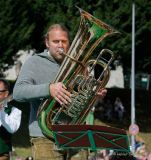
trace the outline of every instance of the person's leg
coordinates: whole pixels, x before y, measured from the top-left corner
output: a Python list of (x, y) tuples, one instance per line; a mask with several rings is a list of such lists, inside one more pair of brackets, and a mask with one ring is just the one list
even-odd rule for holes
[(62, 152), (56, 148), (55, 143), (52, 141), (48, 139), (43, 137), (38, 137), (40, 138), (32, 138), (31, 141), (32, 147), (32, 151), (33, 159), (36, 160), (64, 160), (64, 156), (63, 152)]
[(5, 154), (0, 154), (0, 160), (9, 160), (10, 158), (9, 153), (3, 153)]

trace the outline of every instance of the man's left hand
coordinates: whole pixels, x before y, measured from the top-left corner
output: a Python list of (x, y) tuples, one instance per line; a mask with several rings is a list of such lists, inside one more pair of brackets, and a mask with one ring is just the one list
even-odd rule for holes
[(96, 93), (97, 97), (97, 98), (102, 99), (106, 96), (107, 92), (107, 89), (103, 88), (102, 88)]

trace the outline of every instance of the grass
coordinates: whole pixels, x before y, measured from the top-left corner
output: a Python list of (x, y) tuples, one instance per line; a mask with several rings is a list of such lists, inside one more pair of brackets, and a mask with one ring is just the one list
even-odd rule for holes
[[(136, 93), (136, 123), (138, 124), (140, 131), (138, 135), (143, 138), (147, 147), (148, 151), (151, 152), (151, 115), (150, 117), (151, 111), (151, 106), (150, 108), (151, 102), (151, 93), (148, 91), (141, 90), (137, 90)], [(13, 145), (15, 149), (15, 153), (19, 156), (24, 158), (23, 159), (28, 156), (31, 156), (31, 149), (30, 145), (28, 129), (28, 125), (29, 109), (28, 105), (29, 104), (12, 102), (12, 103), (23, 111), (22, 120), (20, 128), (13, 136)], [(117, 96), (120, 97), (125, 107), (126, 111), (124, 122), (122, 124), (117, 121), (118, 120), (114, 120), (111, 122), (101, 119), (99, 119), (97, 114), (95, 115), (96, 117), (95, 123), (101, 125), (108, 125), (110, 126), (124, 129), (128, 131), (129, 126), (131, 122), (131, 117), (130, 119), (131, 111), (131, 94), (130, 90), (120, 89), (108, 89), (108, 93), (106, 97), (109, 98), (113, 103)]]
[(31, 148), (30, 147), (26, 148), (18, 147), (13, 148), (15, 149), (12, 155), (13, 158), (11, 159), (15, 159), (14, 160), (18, 158), (18, 159), (21, 158), (19, 159), (23, 160), (32, 155)]

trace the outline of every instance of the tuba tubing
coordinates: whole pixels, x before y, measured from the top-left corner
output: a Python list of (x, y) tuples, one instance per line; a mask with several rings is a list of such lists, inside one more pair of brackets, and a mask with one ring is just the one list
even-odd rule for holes
[[(114, 59), (114, 54), (111, 50), (107, 49), (102, 49), (100, 53), (98, 54), (96, 60), (91, 58), (95, 56), (94, 51), (97, 47), (106, 37), (110, 35), (120, 33), (100, 20), (96, 18), (87, 12), (79, 8), (81, 19), (78, 31), (66, 55), (62, 49), (61, 53), (65, 55), (65, 57), (63, 61), (54, 81), (54, 83), (59, 82), (63, 82), (67, 89), (72, 95), (70, 104), (62, 106), (54, 99), (52, 98), (44, 100), (40, 106), (39, 105), (39, 110), (37, 116), (39, 125), (44, 135), (49, 138), (53, 138), (53, 134), (52, 125), (61, 125), (65, 124), (72, 125), (77, 125), (84, 124), (85, 120), (93, 105), (96, 100), (96, 94), (99, 89), (105, 87), (109, 79), (110, 75), (110, 71), (109, 67)], [(97, 64), (101, 69), (101, 73), (97, 79), (93, 73), (93, 72)]]

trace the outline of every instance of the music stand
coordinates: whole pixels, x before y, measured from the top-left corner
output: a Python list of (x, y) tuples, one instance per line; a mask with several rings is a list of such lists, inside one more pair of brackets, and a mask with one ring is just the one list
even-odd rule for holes
[(119, 151), (126, 152), (130, 152), (128, 137), (125, 130), (117, 128), (104, 126), (92, 125), (52, 125), (52, 129), (54, 138), (57, 146), (61, 149), (79, 149), (83, 148), (87, 149), (94, 150), (94, 151), (100, 149)]

